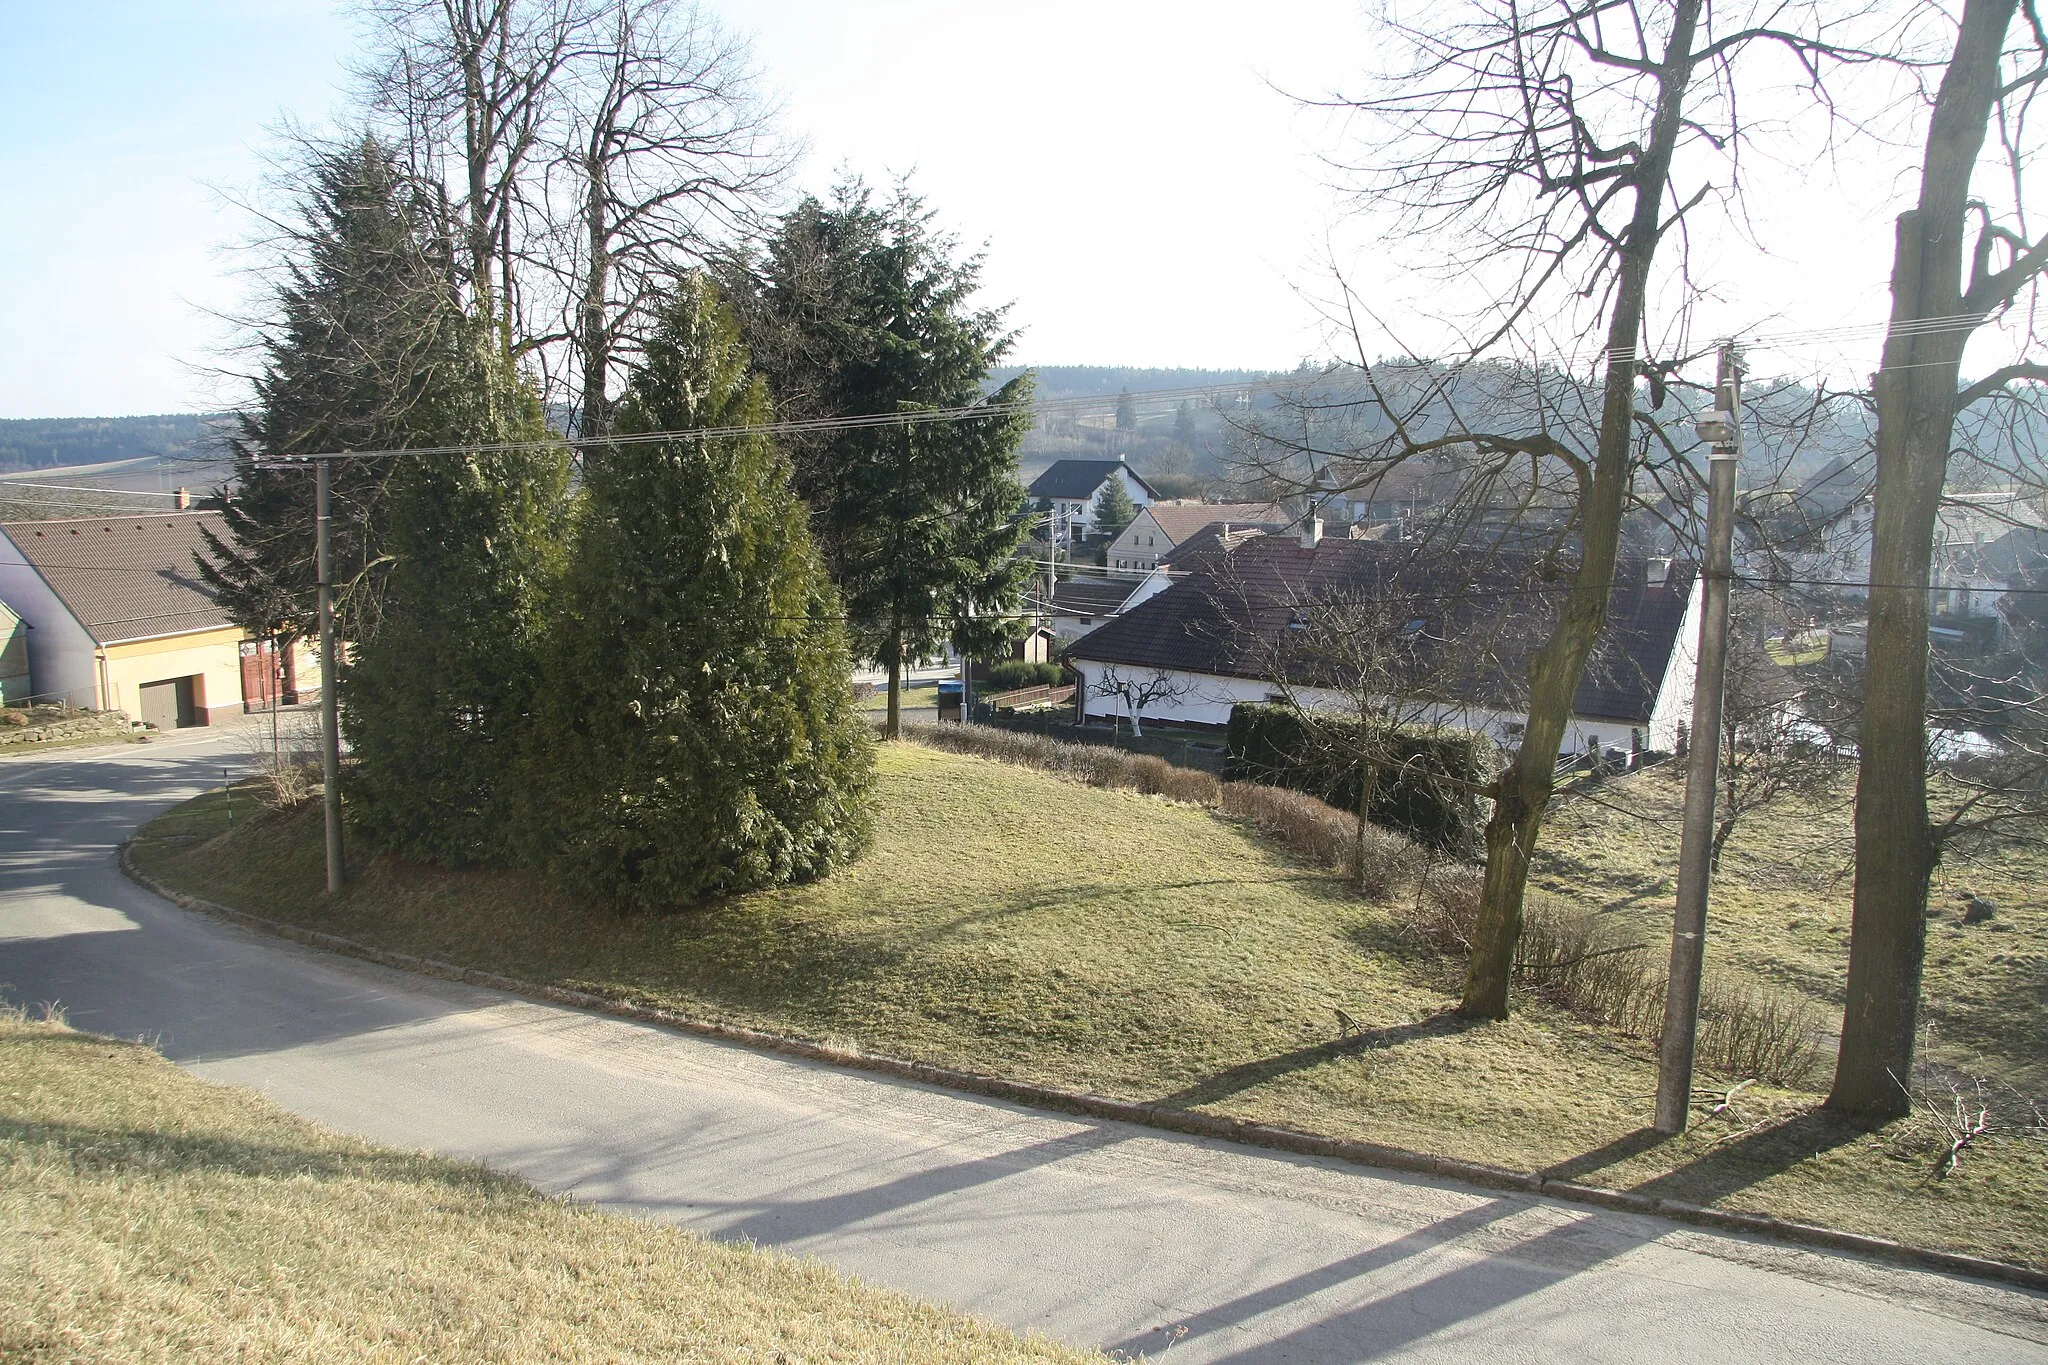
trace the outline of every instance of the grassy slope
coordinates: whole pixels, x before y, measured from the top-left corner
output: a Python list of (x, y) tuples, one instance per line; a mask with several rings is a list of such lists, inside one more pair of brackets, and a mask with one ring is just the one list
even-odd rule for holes
[(570, 1360), (1081, 1360), (1080, 1355), (841, 1279), (826, 1268), (556, 1201), (477, 1167), (370, 1147), (287, 1115), (252, 1093), (198, 1082), (144, 1048), (0, 1015), (0, 1246), (0, 1357), (10, 1361), (279, 1360), (499, 1361)]
[[(2008, 848), (1976, 861), (1956, 861), (1938, 870), (1934, 883), (1923, 994), (1924, 1059), (1970, 1075), (1989, 1075), (2034, 1097), (2048, 1094), (2048, 858), (2040, 848)], [(1731, 838), (1712, 895), (1709, 956), (1714, 967), (1808, 996), (1839, 1020), (1847, 969), (1852, 844), (1849, 783), (1834, 800), (1790, 803), (1755, 815)], [(1683, 779), (1675, 764), (1603, 788), (1602, 802), (1570, 802), (1552, 821), (1531, 880), (1563, 898), (1631, 920), (1649, 938), (1668, 934), (1672, 875), (1677, 863)], [(1994, 921), (1963, 926), (1958, 895), (1967, 891), (1988, 898), (1999, 907)]]
[[(220, 797), (203, 798), (149, 827), (137, 853), (151, 872), (202, 896), (410, 952), (948, 1064), (1532, 1168), (1557, 1167), (1579, 1178), (1914, 1237), (1973, 1250), (2048, 1262), (2048, 1180), (2034, 1147), (1996, 1142), (1948, 1182), (1925, 1185), (1924, 1134), (1852, 1135), (1810, 1115), (1812, 1096), (1747, 1091), (1736, 1112), (1704, 1123), (1675, 1144), (1646, 1139), (1655, 1068), (1647, 1047), (1526, 1001), (1510, 1023), (1466, 1028), (1448, 1016), (1447, 972), (1394, 929), (1391, 911), (1356, 901), (1329, 878), (1214, 813), (1129, 793), (1096, 790), (988, 761), (891, 744), (882, 751), (880, 841), (866, 860), (820, 884), (758, 895), (668, 918), (624, 919), (536, 888), (513, 873), (429, 871), (378, 858), (337, 903), (322, 898), (317, 813), (266, 822), (220, 840)], [(1333, 1006), (1367, 1028), (1367, 1038), (1337, 1041)]]

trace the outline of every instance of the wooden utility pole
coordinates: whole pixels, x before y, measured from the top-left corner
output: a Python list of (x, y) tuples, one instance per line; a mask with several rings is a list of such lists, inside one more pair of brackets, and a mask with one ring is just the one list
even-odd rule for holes
[(1661, 1133), (1682, 1133), (1689, 1115), (1710, 883), (1711, 856), (1718, 780), (1732, 564), (1732, 523), (1741, 440), (1741, 369), (1733, 342), (1721, 346), (1714, 411), (1698, 423), (1699, 437), (1709, 443), (1709, 506), (1702, 611), (1676, 901), (1654, 1126)]
[(316, 541), (317, 607), (321, 652), (325, 845), (327, 890), (331, 895), (339, 892), (345, 882), (339, 785), (339, 736), (337, 668), (332, 593), (332, 565), (330, 511), (330, 458), (316, 459)]

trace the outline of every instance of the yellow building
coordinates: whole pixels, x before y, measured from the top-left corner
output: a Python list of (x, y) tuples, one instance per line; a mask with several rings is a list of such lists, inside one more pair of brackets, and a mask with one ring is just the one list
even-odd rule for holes
[(287, 702), (318, 679), (297, 658), (280, 671), (266, 649), (232, 624), (196, 571), (195, 556), (203, 547), (202, 528), (224, 535), (224, 524), (217, 512), (180, 513), (118, 518), (77, 518), (0, 524), (0, 598), (27, 624), (30, 686), (38, 700), (64, 701), (88, 709), (125, 711), (132, 719), (166, 729), (205, 724), (234, 713), (265, 706), (281, 689)]

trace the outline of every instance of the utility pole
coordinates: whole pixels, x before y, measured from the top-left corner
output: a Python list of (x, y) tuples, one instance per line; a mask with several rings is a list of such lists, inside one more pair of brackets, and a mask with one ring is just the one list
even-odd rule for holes
[(1741, 367), (1733, 341), (1720, 347), (1714, 412), (1698, 421), (1698, 437), (1709, 444), (1709, 506), (1700, 644), (1697, 661), (1680, 858), (1654, 1125), (1660, 1133), (1683, 1132), (1689, 1115), (1710, 886), (1709, 869), (1717, 792), (1732, 568), (1732, 528), (1736, 475), (1741, 447)]
[(340, 892), (345, 881), (339, 785), (339, 745), (338, 688), (332, 594), (332, 568), (330, 506), (331, 460), (323, 457), (316, 460), (316, 541), (317, 607), (321, 652), (325, 845), (327, 890), (330, 895)]

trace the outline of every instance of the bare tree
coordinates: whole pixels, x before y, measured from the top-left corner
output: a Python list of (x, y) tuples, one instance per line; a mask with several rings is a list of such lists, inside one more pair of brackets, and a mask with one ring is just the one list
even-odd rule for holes
[(407, 153), (413, 176), (448, 183), (460, 214), (465, 275), (479, 313), (497, 318), (509, 349), (528, 332), (520, 316), (517, 243), (522, 207), (555, 97), (555, 82), (574, 45), (592, 25), (596, 6), (580, 0), (366, 0), (364, 9), (376, 32), (376, 48), (360, 73), (373, 109), (389, 124), (388, 136)]
[(554, 279), (561, 313), (556, 339), (571, 343), (581, 435), (602, 435), (609, 427), (619, 362), (636, 352), (662, 290), (687, 266), (704, 262), (711, 251), (755, 230), (758, 205), (781, 183), (793, 162), (792, 149), (771, 134), (774, 110), (762, 96), (747, 47), (686, 0), (608, 0), (565, 60), (559, 84), (562, 107), (552, 134), (544, 202), (548, 223), (535, 262)]
[[(2028, 149), (2027, 112), (2048, 74), (2048, 34), (2034, 6), (2013, 0), (1966, 0), (1928, 123), (1917, 204), (1897, 218), (1890, 326), (1876, 383), (1877, 465), (1869, 602), (1868, 665), (1859, 736), (1855, 889), (1846, 1011), (1830, 1108), (1867, 1118), (1896, 1118), (1911, 1108), (1906, 1086), (1915, 1052), (1929, 882), (1942, 850), (1942, 834), (1930, 816), (1928, 784), (1929, 568), (1959, 413), (2014, 386), (2048, 381), (2048, 366), (2022, 357), (1966, 385), (1960, 376), (1965, 347), (1976, 331), (2036, 288), (2048, 260), (2048, 238), (2029, 239), (2021, 177)], [(2003, 222), (1972, 193), (1971, 182), (1993, 131), (2008, 173), (2011, 217)]]
[(1121, 702), (1129, 717), (1133, 737), (1142, 738), (1142, 712), (1146, 706), (1179, 700), (1190, 694), (1191, 686), (1184, 677), (1164, 669), (1155, 669), (1142, 675), (1125, 675), (1116, 665), (1110, 665), (1089, 687), (1089, 696), (1114, 698)]
[[(1659, 269), (1660, 248), (1690, 230), (1703, 204), (1734, 202), (1746, 129), (1737, 99), (1738, 67), (1767, 56), (1786, 58), (1818, 94), (1825, 68), (1873, 56), (1836, 34), (1850, 20), (1816, 3), (1708, 11), (1702, 0), (1562, 0), (1538, 6), (1491, 0), (1415, 26), (1385, 20), (1386, 35), (1412, 56), (1369, 97), (1343, 103), (1375, 124), (1370, 164), (1343, 167), (1374, 206), (1399, 213), (1402, 233), (1449, 250), (1445, 272), (1495, 279), (1501, 293), (1462, 362), (1405, 366), (1398, 391), (1367, 348), (1364, 310), (1346, 290), (1343, 319), (1358, 345), (1351, 369), (1368, 390), (1371, 421), (1346, 427), (1342, 445), (1302, 439), (1296, 486), (1346, 494), (1376, 487), (1393, 468), (1418, 460), (1449, 460), (1464, 482), (1471, 518), (1496, 525), (1534, 525), (1550, 578), (1565, 592), (1551, 635), (1528, 661), (1528, 727), (1518, 754), (1494, 786), (1482, 910), (1460, 1011), (1470, 1017), (1505, 1017), (1529, 861), (1542, 824), (1575, 692), (1603, 627), (1626, 513), (1640, 476), (1656, 456), (1678, 481), (1693, 477), (1658, 412), (1684, 354), (1657, 361), (1644, 348), (1649, 335), (1684, 336), (1684, 270)], [(1581, 320), (1579, 336), (1601, 336), (1597, 385), (1581, 385), (1555, 365), (1507, 365), (1549, 307)], [(1508, 390), (1517, 399), (1476, 424), (1463, 419), (1459, 387)], [(1680, 304), (1653, 324), (1652, 302), (1672, 291)], [(1649, 377), (1650, 406), (1638, 407), (1637, 384)]]
[(1794, 670), (1778, 665), (1740, 619), (1732, 625), (1725, 672), (1719, 794), (1710, 858), (1711, 868), (1718, 872), (1723, 850), (1738, 828), (1752, 816), (1790, 798), (1825, 798), (1832, 794), (1846, 762), (1831, 733), (1808, 718), (1800, 708), (1802, 682)]

